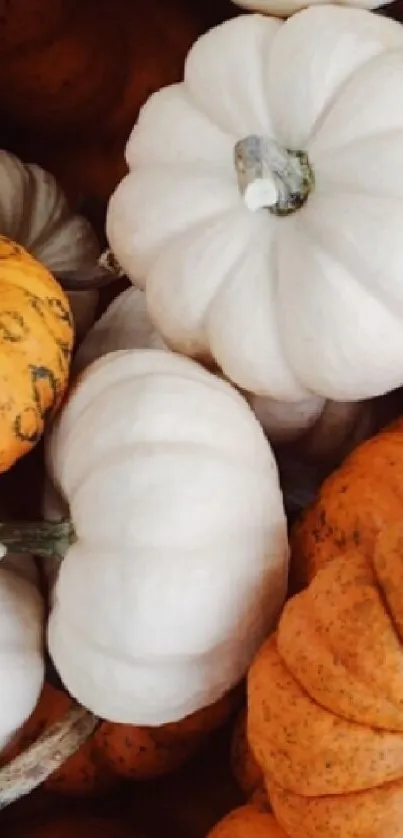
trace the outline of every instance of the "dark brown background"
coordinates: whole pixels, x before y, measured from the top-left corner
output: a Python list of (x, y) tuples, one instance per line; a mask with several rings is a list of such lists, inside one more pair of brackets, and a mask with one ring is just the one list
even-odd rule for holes
[[(23, 159), (40, 163), (56, 174), (75, 206), (81, 208), (93, 222), (102, 236), (106, 199), (124, 171), (123, 148), (140, 106), (154, 90), (181, 78), (185, 54), (196, 37), (211, 26), (237, 12), (229, 0), (49, 0), (0, 0), (0, 145), (20, 155)], [(48, 797), (40, 792), (0, 814), (0, 837), (13, 838), (13, 825), (19, 824), (18, 838), (28, 837), (36, 817), (45, 824), (45, 812), (52, 810), (64, 814), (77, 808), (107, 815), (118, 811), (148, 838), (159, 838), (166, 835), (178, 838), (202, 838), (215, 821), (241, 800), (228, 770), (228, 731), (223, 731), (191, 767), (165, 781), (139, 786), (123, 787), (120, 795), (86, 804)], [(0, 480), (0, 505), (5, 515), (27, 517), (38, 515), (42, 475), (41, 449), (39, 448)], [(385, 14), (403, 21), (403, 1), (385, 8)]]

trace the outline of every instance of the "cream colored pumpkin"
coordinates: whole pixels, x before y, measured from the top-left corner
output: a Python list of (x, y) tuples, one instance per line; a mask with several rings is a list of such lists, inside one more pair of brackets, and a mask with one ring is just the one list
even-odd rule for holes
[[(376, 410), (373, 402), (349, 403), (337, 403), (315, 396), (301, 402), (288, 403), (244, 393), (272, 444), (279, 445), (300, 442), (304, 456), (316, 462), (339, 461), (350, 450), (378, 427)], [(73, 362), (73, 372), (77, 374), (93, 361), (109, 352), (121, 349), (161, 348), (169, 351), (160, 335), (153, 326), (148, 315), (145, 294), (137, 288), (130, 287), (116, 297), (105, 312), (90, 330), (79, 347)], [(49, 517), (50, 508), (45, 507), (46, 517)], [(53, 504), (57, 503), (51, 489)], [(59, 518), (63, 514), (59, 508)]]
[(38, 579), (33, 561), (30, 557), (8, 556), (0, 560), (0, 665), (1, 669), (0, 698), (0, 753), (31, 714), (37, 702), (43, 685), (44, 675), (43, 633), (45, 617), (43, 600), (39, 592)]
[[(247, 10), (280, 17), (280, 18), (287, 17), (292, 14), (307, 7), (330, 2), (331, 4), (332, 0), (232, 0), (236, 5)], [(363, 9), (373, 9), (387, 5), (393, 1), (391, 0), (359, 0), (339, 0), (341, 6), (348, 5)]]
[(167, 344), (188, 355), (213, 358), (228, 377), (244, 390), (280, 401), (299, 402), (317, 396), (343, 402), (363, 400), (403, 384), (403, 181), (397, 174), (403, 167), (403, 26), (367, 11), (331, 6), (316, 6), (296, 14), (285, 22), (258, 15), (239, 16), (210, 31), (196, 42), (187, 57), (184, 82), (155, 93), (144, 107), (125, 150), (130, 172), (118, 187), (109, 204), (107, 231), (113, 251), (133, 282), (145, 287), (150, 315)]
[[(25, 164), (15, 156), (5, 151), (0, 151), (0, 233), (21, 244), (39, 261), (46, 265), (51, 272), (76, 271), (84, 267), (92, 267), (96, 262), (100, 253), (99, 245), (88, 221), (81, 216), (74, 214), (69, 207), (63, 192), (55, 179), (51, 174), (35, 164)], [(68, 293), (75, 319), (77, 336), (81, 336), (86, 332), (94, 319), (98, 296), (96, 291), (73, 291)]]
[(98, 715), (112, 721), (155, 726), (176, 720), (216, 701), (242, 678), (260, 642), (277, 620), (287, 587), (288, 550), (285, 516), (275, 460), (261, 428), (243, 397), (229, 385), (192, 361), (172, 353), (155, 350), (129, 350), (112, 352), (90, 365), (77, 382), (56, 421), (46, 449), (50, 476), (68, 505), (77, 541), (70, 547), (57, 576), (48, 628), (48, 644), (53, 661), (67, 689), (79, 702)]
[(130, 287), (117, 296), (102, 315), (92, 327), (80, 345), (73, 362), (73, 373), (77, 374), (91, 363), (109, 352), (124, 349), (168, 349), (150, 321), (147, 311), (145, 294), (140, 290)]

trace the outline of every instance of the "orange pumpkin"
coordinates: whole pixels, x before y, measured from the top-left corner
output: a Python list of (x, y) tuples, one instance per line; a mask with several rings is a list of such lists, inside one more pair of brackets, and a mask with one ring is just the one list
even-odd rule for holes
[(271, 814), (260, 810), (255, 805), (247, 805), (234, 810), (212, 829), (207, 838), (287, 838), (287, 836)]
[(45, 268), (35, 260), (20, 246), (0, 235), (0, 469), (0, 473), (7, 471), (15, 462), (34, 447), (42, 435), (47, 417), (59, 406), (67, 385), (73, 342), (72, 316), (67, 298), (59, 285)]
[[(216, 703), (180, 721), (157, 728), (142, 727), (102, 722), (90, 739), (54, 773), (49, 777), (45, 784), (46, 789), (68, 794), (84, 795), (100, 792), (114, 785), (119, 779), (148, 780), (173, 771), (187, 761), (199, 748), (211, 733), (223, 724), (237, 705), (239, 695), (234, 691)], [(71, 698), (65, 693), (46, 683), (36, 710), (11, 745), (2, 755), (1, 764), (6, 764), (30, 745), (52, 724), (62, 718), (74, 706)]]
[(271, 804), (281, 827), (293, 838), (403, 838), (403, 525), (401, 521), (403, 474), (403, 422), (399, 422), (359, 448), (327, 482), (317, 501), (294, 532), (294, 546), (302, 569), (311, 580), (308, 587), (288, 601), (281, 616), (276, 634), (267, 640), (256, 657), (248, 676), (248, 741), (264, 776)]
[(291, 537), (292, 556), (291, 569), (295, 589), (300, 589), (306, 585), (319, 568), (350, 548), (358, 547), (363, 554), (371, 556), (376, 536), (392, 523), (400, 520), (402, 513), (403, 459), (403, 417), (358, 447), (324, 483), (315, 502), (302, 516), (300, 520), (294, 527)]
[(83, 814), (71, 816), (53, 814), (43, 817), (36, 822), (29, 822), (23, 821), (13, 824), (7, 825), (7, 838), (142, 838), (138, 832), (134, 832), (132, 827), (122, 820), (115, 818), (106, 818)]

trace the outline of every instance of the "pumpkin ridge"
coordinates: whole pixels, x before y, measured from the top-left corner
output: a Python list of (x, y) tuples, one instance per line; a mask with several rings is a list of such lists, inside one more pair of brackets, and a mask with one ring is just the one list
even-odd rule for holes
[[(385, 609), (383, 593), (377, 582), (372, 560), (369, 563), (365, 557), (364, 560), (356, 550), (347, 552), (347, 556), (351, 556), (349, 563), (350, 567), (355, 565), (356, 569), (356, 573), (353, 581), (356, 587), (362, 580), (364, 587), (375, 590), (376, 597), (379, 601), (386, 616), (387, 621), (396, 637), (400, 652), (403, 656), (403, 649), (400, 644), (400, 639), (395, 627), (395, 622), (392, 615), (389, 613), (389, 609)], [(326, 568), (320, 569), (308, 589), (309, 592), (314, 594), (311, 598), (311, 607), (315, 612), (315, 601), (317, 602), (318, 596), (323, 597), (323, 591), (319, 591), (319, 595), (316, 589), (323, 578), (335, 571), (336, 565), (332, 563), (332, 568)], [(345, 667), (359, 680), (366, 686), (371, 687), (375, 693), (379, 694), (378, 685), (369, 680), (368, 674), (365, 670), (359, 669), (356, 674), (344, 663)], [(336, 557), (333, 562), (337, 562), (342, 570), (346, 555), (339, 559)], [(333, 580), (334, 588), (332, 588), (334, 594), (337, 595), (337, 580)], [(330, 640), (329, 644), (334, 654), (334, 641)], [(339, 578), (339, 586), (345, 585), (345, 578), (342, 582)], [(323, 627), (326, 623), (319, 618)], [(370, 725), (376, 728), (378, 725)]]
[[(403, 733), (403, 720), (400, 728), (395, 726), (375, 724), (373, 720), (366, 721), (358, 717), (358, 713), (343, 711), (335, 706), (319, 699), (315, 687), (304, 683), (295, 671), (290, 660), (287, 655), (287, 649), (290, 644), (285, 641), (281, 643), (282, 631), (282, 626), (287, 619), (289, 602), (287, 603), (281, 616), (277, 632), (277, 651), (284, 665), (301, 688), (318, 707), (331, 713), (340, 719), (365, 727), (371, 726), (375, 730)], [(370, 700), (371, 691), (377, 693), (393, 714), (397, 712), (396, 705), (375, 686), (367, 680), (362, 672), (356, 673), (348, 667), (344, 660), (340, 658), (339, 663), (352, 681), (356, 680), (368, 694)], [(332, 657), (337, 657), (337, 652), (327, 637), (320, 620), (318, 618), (313, 629), (315, 638), (319, 635), (325, 648), (329, 648)], [(302, 598), (306, 594), (306, 590), (295, 596), (292, 600)], [(315, 610), (311, 601), (310, 606), (311, 614)]]
[(396, 614), (391, 601), (397, 587), (398, 590), (400, 586), (396, 584), (396, 580), (392, 580), (380, 572), (385, 570), (384, 555), (388, 556), (391, 551), (395, 555), (398, 551), (398, 556), (393, 568), (396, 574), (398, 571), (398, 567), (403, 565), (400, 558), (403, 554), (403, 532), (402, 525), (398, 523), (379, 535), (374, 546), (373, 561), (374, 574), (381, 587), (385, 611), (390, 612), (394, 625), (396, 634), (403, 646), (403, 620)]
[[(292, 677), (300, 689), (310, 701), (315, 706), (319, 709), (336, 717), (340, 720), (350, 723), (355, 726), (360, 727), (364, 729), (370, 727), (381, 734), (390, 733), (403, 734), (403, 727), (400, 729), (393, 729), (389, 727), (383, 727), (372, 724), (370, 726), (366, 721), (361, 721), (355, 717), (350, 717), (347, 715), (328, 707), (326, 704), (322, 703), (312, 695), (308, 687), (304, 685), (294, 673), (287, 661), (280, 652), (278, 645), (275, 645), (283, 666)], [(332, 795), (320, 795), (323, 796), (339, 796), (337, 792)]]
[[(383, 63), (385, 56), (385, 48), (380, 51), (370, 56), (358, 67), (354, 67), (348, 77), (344, 78), (332, 97), (321, 111), (307, 139), (306, 144), (307, 147), (312, 142), (323, 126), (331, 110), (337, 105), (340, 98), (345, 95), (346, 90), (351, 82), (351, 81), (366, 75), (371, 64)], [(394, 53), (400, 54), (401, 49), (397, 47), (387, 49), (387, 54)], [(310, 9), (305, 10), (309, 13)]]
[[(371, 270), (370, 265), (365, 261), (360, 261), (357, 257), (358, 251), (347, 237), (343, 237), (343, 250), (341, 250), (340, 239), (338, 239), (335, 247), (335, 241), (329, 230), (321, 225), (321, 219), (312, 214), (303, 214), (303, 230), (311, 245), (319, 252), (329, 257), (348, 274), (349, 283), (360, 289), (362, 284), (359, 278), (363, 273), (363, 268), (367, 273)], [(392, 305), (389, 306), (387, 300), (382, 297), (381, 289), (376, 292), (376, 282), (370, 285), (365, 283), (365, 292), (378, 306), (386, 310), (389, 315), (399, 323), (400, 319)], [(355, 189), (348, 190), (347, 186), (343, 191), (348, 201), (348, 196), (357, 194)], [(384, 199), (390, 203), (392, 199), (389, 197)], [(396, 204), (402, 203), (396, 199)], [(340, 235), (344, 232), (338, 229)]]
[[(381, 580), (378, 575), (375, 562), (372, 560), (371, 566), (373, 571), (374, 582), (377, 592), (385, 612), (402, 647), (402, 656), (403, 654), (403, 638), (392, 609), (390, 605), (385, 591), (382, 584)], [(402, 709), (403, 711), (403, 704)]]
[[(345, 719), (320, 706), (298, 682), (284, 663), (277, 650), (276, 638), (273, 634), (262, 648), (249, 673), (248, 682), (248, 738), (254, 756), (264, 774), (276, 776), (280, 784), (295, 794), (308, 798), (329, 795), (343, 795), (351, 792), (369, 790), (385, 782), (397, 781), (403, 775), (403, 732), (380, 729)], [(266, 695), (265, 686), (270, 688), (270, 695)]]

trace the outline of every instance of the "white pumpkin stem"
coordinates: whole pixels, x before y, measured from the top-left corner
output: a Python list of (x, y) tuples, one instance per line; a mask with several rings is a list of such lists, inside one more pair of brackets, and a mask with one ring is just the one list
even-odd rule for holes
[(75, 271), (70, 271), (54, 272), (54, 276), (64, 290), (68, 292), (75, 291), (88, 291), (100, 289), (123, 277), (125, 275), (123, 270), (119, 265), (112, 251), (108, 249), (100, 256), (96, 265), (80, 268)]
[(277, 216), (284, 216), (294, 212), (303, 206), (314, 187), (314, 174), (305, 152), (287, 150), (270, 138), (251, 135), (236, 143), (234, 154), (235, 165), (240, 191), (249, 210), (254, 211), (265, 208)]
[(5, 554), (1, 547), (6, 548), (6, 552), (15, 553), (24, 553), (33, 554), (45, 558), (52, 557), (63, 559), (68, 549), (77, 540), (71, 520), (67, 519), (62, 521), (43, 521), (31, 522), (21, 521), (0, 523), (0, 560)]
[(29, 747), (8, 764), (0, 769), (0, 811), (4, 808), (35, 790), (76, 752), (92, 735), (100, 722), (98, 718), (88, 711), (76, 704), (63, 718), (52, 725)]

